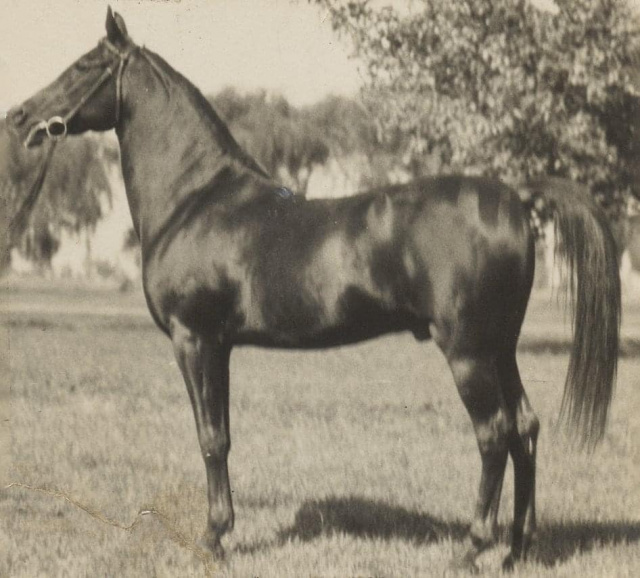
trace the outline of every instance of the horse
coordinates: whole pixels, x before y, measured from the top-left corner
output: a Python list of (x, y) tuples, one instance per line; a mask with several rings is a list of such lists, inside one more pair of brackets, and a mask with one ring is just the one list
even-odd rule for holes
[[(503, 565), (508, 568), (526, 556), (536, 528), (535, 503), (536, 446), (540, 425), (524, 390), (516, 359), (516, 348), (532, 285), (535, 256), (529, 206), (512, 187), (488, 178), (453, 175), (428, 177), (408, 184), (390, 185), (342, 199), (308, 200), (284, 188), (241, 148), (200, 91), (157, 54), (133, 41), (121, 16), (107, 9), (106, 35), (48, 86), (9, 112), (8, 121), (27, 147), (40, 145), (47, 137), (115, 129), (120, 146), (123, 177), (133, 222), (141, 243), (143, 288), (151, 317), (170, 339), (191, 400), (209, 490), (207, 522), (201, 543), (216, 559), (225, 556), (221, 538), (234, 527), (234, 518), (227, 463), (231, 443), (229, 415), (229, 362), (233, 347), (247, 345), (291, 349), (311, 349), (341, 346), (386, 334), (409, 331), (420, 341), (433, 340), (444, 354), (473, 426), (481, 459), (481, 479), (472, 524), (452, 564), (474, 569), (477, 556), (496, 541), (498, 508), (508, 456), (514, 463), (515, 494), (511, 546)], [(591, 447), (603, 437), (615, 382), (620, 320), (620, 283), (615, 243), (604, 215), (583, 186), (557, 179), (542, 179), (526, 186), (531, 198), (543, 199), (553, 214), (558, 250), (567, 260), (574, 315), (574, 338), (561, 411), (582, 442)]]

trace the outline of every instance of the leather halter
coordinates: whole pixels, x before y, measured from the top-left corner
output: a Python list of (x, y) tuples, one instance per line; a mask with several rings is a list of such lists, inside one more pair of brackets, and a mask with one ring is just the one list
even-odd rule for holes
[[(101, 75), (82, 97), (75, 106), (63, 116), (59, 115), (53, 116), (47, 120), (43, 120), (36, 124), (31, 130), (26, 142), (28, 142), (33, 134), (39, 130), (45, 129), (48, 137), (55, 142), (65, 137), (67, 133), (67, 124), (106, 81), (108, 81), (115, 73), (116, 77), (116, 106), (115, 121), (117, 126), (120, 119), (122, 95), (122, 79), (124, 68), (130, 57), (139, 47), (134, 45), (125, 51), (120, 50), (112, 43), (108, 39), (104, 38), (99, 42), (118, 58), (117, 69), (113, 63), (107, 66)], [(52, 127), (56, 127), (55, 131)]]

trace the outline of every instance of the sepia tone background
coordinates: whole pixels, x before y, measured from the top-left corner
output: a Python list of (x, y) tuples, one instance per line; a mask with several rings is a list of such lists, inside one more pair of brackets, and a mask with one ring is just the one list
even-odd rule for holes
[[(230, 562), (214, 567), (200, 557), (194, 543), (205, 522), (205, 483), (189, 401), (168, 341), (155, 329), (146, 310), (139, 280), (139, 263), (118, 166), (117, 147), (112, 134), (67, 144), (81, 154), (78, 167), (98, 158), (101, 170), (78, 172), (84, 185), (49, 185), (47, 203), (86, 202), (76, 226), (56, 229), (45, 243), (37, 234), (56, 217), (45, 208), (33, 220), (31, 233), (12, 252), (0, 286), (0, 576), (443, 576), (453, 549), (466, 530), (478, 481), (478, 459), (473, 433), (442, 356), (433, 345), (420, 345), (404, 334), (330, 352), (293, 353), (242, 348), (233, 354), (231, 481), (236, 505), (237, 529), (227, 540)], [(270, 166), (289, 185), (310, 197), (350, 195), (380, 178), (367, 159), (377, 158), (387, 180), (405, 180), (409, 173), (386, 163), (390, 150), (363, 151), (363, 142), (327, 135), (320, 119), (332, 117), (363, 127), (362, 141), (375, 140), (359, 95), (365, 76), (349, 42), (334, 33), (329, 16), (313, 3), (282, 0), (109, 1), (124, 17), (133, 40), (154, 50), (199, 87), (229, 123), (235, 136), (267, 164), (280, 129), (289, 157)], [(571, 329), (551, 287), (562, 282), (552, 257), (540, 243), (536, 285), (518, 353), (525, 384), (542, 424), (539, 483), (540, 533), (531, 560), (515, 571), (514, 576), (634, 576), (640, 574), (640, 283), (628, 250), (623, 255), (624, 292), (623, 350), (610, 427), (602, 447), (592, 456), (573, 451), (556, 424), (568, 355)], [(0, 113), (45, 85), (103, 36), (107, 1), (4, 1), (0, 28)], [(501, 544), (479, 560), (483, 571), (494, 574), (507, 548), (513, 487), (508, 473), (500, 517)], [(237, 102), (272, 119), (265, 129), (252, 115), (232, 117)], [(371, 4), (413, 11), (417, 1), (375, 1)], [(553, 11), (552, 1), (538, 0), (534, 4)], [(14, 153), (0, 147), (0, 161)], [(262, 126), (264, 140), (254, 136)]]

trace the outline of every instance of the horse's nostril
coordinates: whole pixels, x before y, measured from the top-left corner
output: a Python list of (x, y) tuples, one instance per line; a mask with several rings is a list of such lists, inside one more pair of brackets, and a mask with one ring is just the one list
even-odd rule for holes
[(27, 115), (23, 107), (16, 107), (12, 109), (7, 113), (7, 118), (17, 126), (23, 124), (27, 117)]

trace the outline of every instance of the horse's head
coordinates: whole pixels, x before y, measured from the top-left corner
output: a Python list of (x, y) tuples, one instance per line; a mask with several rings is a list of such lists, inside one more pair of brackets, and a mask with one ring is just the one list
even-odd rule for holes
[(27, 147), (40, 145), (46, 136), (55, 140), (62, 138), (67, 134), (78, 134), (90, 130), (107, 130), (115, 127), (119, 121), (122, 103), (122, 75), (128, 59), (137, 48), (128, 35), (124, 21), (118, 13), (114, 14), (109, 7), (107, 14), (106, 25), (107, 36), (93, 49), (81, 57), (48, 86), (23, 103), (7, 112), (7, 121)]

